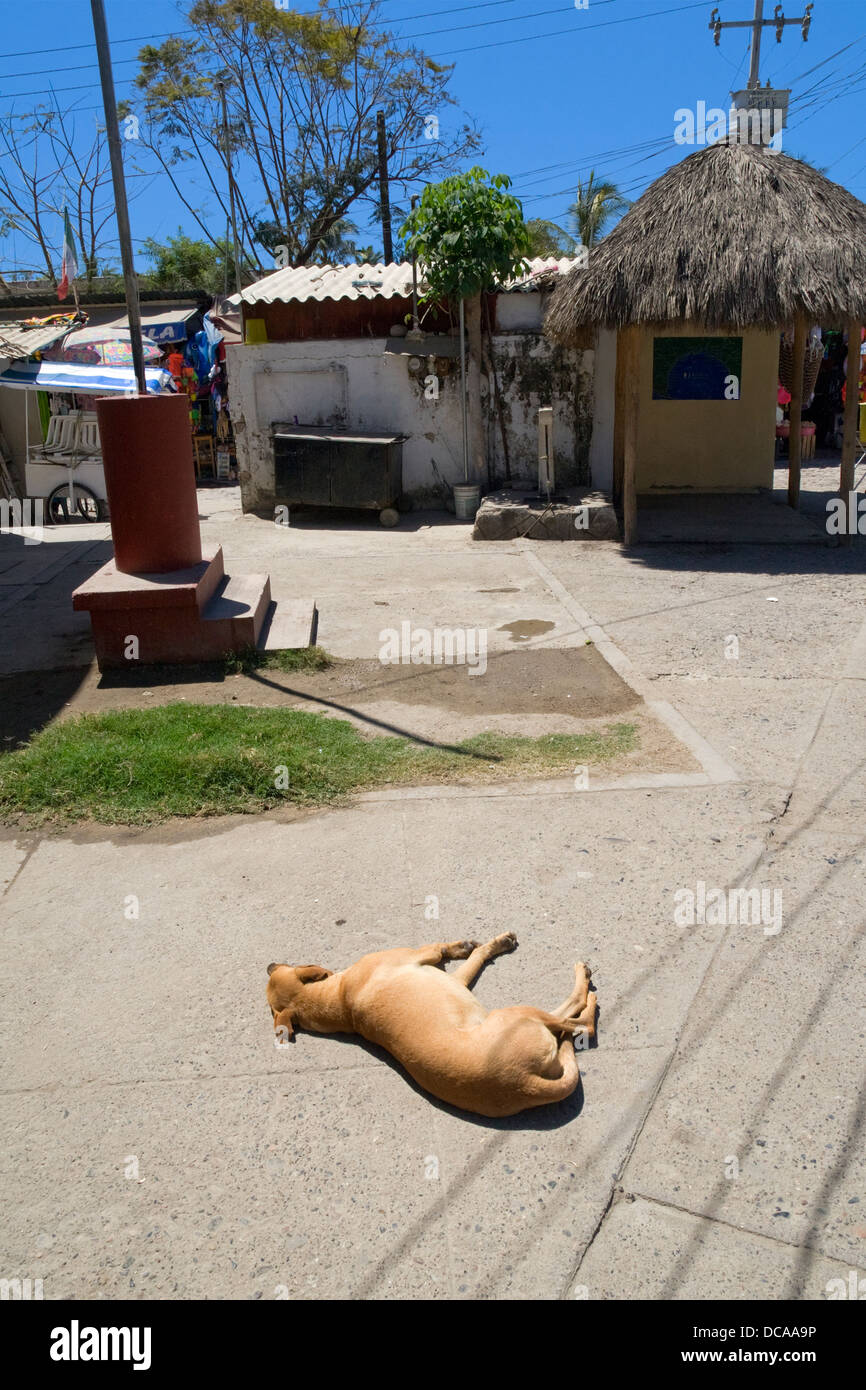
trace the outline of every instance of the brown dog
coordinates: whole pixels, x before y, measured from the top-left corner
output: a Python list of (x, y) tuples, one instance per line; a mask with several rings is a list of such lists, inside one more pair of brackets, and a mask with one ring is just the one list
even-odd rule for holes
[[(528, 1108), (562, 1100), (573, 1092), (580, 1078), (572, 1037), (579, 1032), (588, 1040), (595, 1036), (596, 994), (588, 992), (592, 973), (584, 963), (577, 963), (575, 989), (560, 1007), (549, 1013), (528, 1005), (486, 1012), (468, 990), (484, 964), (518, 946), (514, 934), (506, 933), (481, 946), (472, 940), (433, 944), (417, 948), (399, 948), (366, 955), (346, 970), (335, 973), (316, 965), (296, 966), (270, 964), (267, 996), (277, 1032), (290, 1039), (296, 1026), (320, 1033), (354, 1032), (388, 1050), (422, 1087), (449, 1104), (490, 1117), (509, 1116)], [(452, 974), (436, 968), (451, 960), (464, 962)]]

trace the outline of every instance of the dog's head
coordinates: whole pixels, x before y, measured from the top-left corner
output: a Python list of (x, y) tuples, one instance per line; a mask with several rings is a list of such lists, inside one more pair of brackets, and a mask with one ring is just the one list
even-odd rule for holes
[(329, 978), (334, 973), (319, 965), (291, 966), (287, 964), (270, 963), (268, 969), (267, 1000), (273, 1016), (275, 1029), (285, 1028), (289, 1037), (293, 1036), (292, 1016), (299, 1012), (302, 992), (306, 986)]

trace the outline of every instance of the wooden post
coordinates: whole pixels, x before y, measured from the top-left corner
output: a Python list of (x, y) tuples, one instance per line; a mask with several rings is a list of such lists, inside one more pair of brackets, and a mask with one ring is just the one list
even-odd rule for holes
[(92, 17), (102, 93), (117, 223), (119, 245), (124, 279), (131, 352), (138, 393), (143, 396), (148, 395), (142, 344), (138, 279), (135, 272), (121, 144), (113, 73), (103, 0), (91, 0)]
[(641, 329), (633, 325), (623, 330), (624, 350), (623, 409), (624, 414), (623, 433), (624, 466), (623, 471), (623, 517), (624, 545), (631, 546), (637, 542), (637, 519), (636, 478), (640, 392), (640, 363)]
[(383, 238), (383, 251), (385, 264), (391, 264), (393, 260), (392, 231), (390, 207), (387, 140), (384, 111), (380, 110), (377, 114), (377, 143), (380, 197), (380, 208)]
[(624, 394), (626, 342), (624, 329), (617, 332), (614, 398), (613, 463), (613, 499), (617, 508), (622, 507), (623, 495), (624, 453)]
[(859, 419), (859, 389), (861, 326), (859, 322), (851, 321), (848, 325), (848, 348), (845, 405), (840, 473), (840, 495), (844, 500), (847, 525), (844, 543), (849, 546), (857, 529), (856, 503), (853, 518), (849, 512), (850, 496), (854, 489), (854, 471)]
[(800, 496), (802, 439), (801, 431), (802, 421), (804, 374), (807, 325), (805, 318), (799, 314), (795, 320), (794, 333), (793, 362), (793, 376), (789, 417), (790, 421), (789, 451), (788, 506), (799, 510)]

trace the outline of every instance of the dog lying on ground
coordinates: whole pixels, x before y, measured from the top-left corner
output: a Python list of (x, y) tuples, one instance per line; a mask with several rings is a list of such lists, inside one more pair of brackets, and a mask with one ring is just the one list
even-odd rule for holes
[[(501, 1117), (564, 1099), (574, 1091), (580, 1078), (573, 1040), (575, 1033), (583, 1033), (587, 1041), (595, 1036), (597, 994), (590, 992), (591, 971), (582, 961), (576, 965), (575, 990), (551, 1013), (529, 1006), (515, 1006), (487, 1012), (469, 991), (484, 964), (517, 947), (516, 936), (507, 932), (484, 944), (466, 940), (368, 953), (352, 966), (336, 973), (317, 965), (270, 964), (267, 997), (277, 1033), (292, 1039), (296, 1027), (322, 1033), (356, 1033), (389, 1051), (422, 1088), (448, 1104), (489, 1117)], [(453, 959), (463, 962), (452, 974), (438, 968)]]

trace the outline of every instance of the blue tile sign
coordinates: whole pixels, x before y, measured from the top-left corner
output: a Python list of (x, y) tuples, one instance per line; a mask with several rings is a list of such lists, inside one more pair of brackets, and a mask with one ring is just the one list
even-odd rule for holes
[(177, 341), (185, 341), (187, 336), (186, 325), (186, 319), (175, 322), (166, 322), (149, 326), (145, 328), (146, 335), (154, 341), (161, 343), (165, 343)]
[[(742, 366), (742, 337), (696, 338), (654, 338), (653, 369), (653, 400), (738, 400)], [(731, 387), (732, 379), (736, 380), (736, 392)]]

